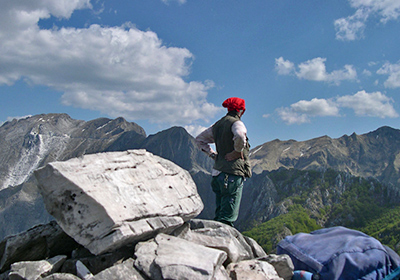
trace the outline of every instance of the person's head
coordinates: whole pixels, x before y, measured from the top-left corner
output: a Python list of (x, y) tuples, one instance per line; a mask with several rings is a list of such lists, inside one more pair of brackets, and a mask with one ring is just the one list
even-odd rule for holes
[(237, 97), (233, 97), (226, 99), (222, 104), (223, 107), (227, 108), (228, 112), (234, 111), (238, 112), (240, 117), (243, 115), (246, 109), (245, 106), (245, 100)]

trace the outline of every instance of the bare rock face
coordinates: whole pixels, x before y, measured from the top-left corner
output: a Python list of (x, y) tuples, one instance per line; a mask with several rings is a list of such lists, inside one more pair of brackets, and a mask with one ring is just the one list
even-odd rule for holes
[(253, 259), (266, 256), (264, 251), (255, 241), (248, 237), (247, 238), (234, 228), (218, 222), (214, 221), (195, 219), (190, 221), (190, 230), (187, 234), (178, 236), (181, 238), (197, 244), (227, 252), (227, 259), (225, 264), (233, 262), (238, 262), (245, 260)]
[[(111, 252), (98, 255), (93, 255), (81, 246), (68, 246), (69, 250), (63, 246), (54, 247), (54, 242), (61, 243), (66, 243), (63, 238), (58, 237), (60, 229), (54, 221), (46, 225), (40, 225), (26, 233), (11, 237), (7, 244), (20, 254), (10, 254), (5, 258), (3, 267), (0, 271), (0, 280), (27, 279), (70, 280), (86, 279), (99, 280), (118, 280), (135, 279), (139, 280), (190, 279), (224, 280), (255, 279), (283, 279), (288, 280), (292, 278), (294, 267), (289, 255), (267, 255), (259, 245), (233, 228), (220, 222), (196, 219), (192, 219), (169, 234), (159, 233), (153, 238), (141, 240), (137, 243), (128, 245)], [(45, 255), (28, 254), (30, 248), (39, 252), (49, 252)], [(42, 239), (52, 240), (52, 242), (37, 242)], [(28, 238), (33, 236), (37, 237), (33, 241)], [(32, 248), (32, 242), (38, 243)]]
[(0, 274), (10, 269), (10, 265), (17, 262), (26, 261), (34, 261), (51, 258), (57, 255), (67, 255), (71, 251), (79, 247), (79, 245), (69, 236), (63, 231), (55, 221), (53, 221), (48, 224), (36, 226), (25, 232), (5, 238), (0, 244)]
[(267, 262), (262, 261), (258, 260), (247, 260), (237, 263), (233, 263), (229, 264), (226, 270), (229, 274), (231, 280), (242, 280), (246, 279), (259, 280), (284, 280), (278, 274), (272, 265)]
[(197, 216), (203, 208), (203, 204), (196, 190), (196, 186), (188, 172), (171, 162), (143, 150), (131, 150), (123, 152), (113, 152), (88, 155), (63, 162), (53, 162), (36, 171), (35, 175), (48, 212), (53, 216), (64, 231), (82, 245), (96, 255), (117, 249), (127, 244), (155, 236), (159, 232), (169, 233), (187, 221)]
[(109, 268), (104, 270), (96, 275), (92, 280), (111, 280), (109, 279), (118, 280), (125, 280), (129, 279), (140, 280), (145, 280), (145, 278), (135, 269), (134, 264), (134, 259), (130, 258), (124, 262), (120, 264), (115, 265)]
[(267, 262), (272, 265), (275, 269), (279, 276), (285, 280), (290, 280), (293, 278), (294, 266), (292, 261), (289, 255), (283, 254), (279, 255), (271, 254), (264, 257), (259, 258), (256, 260)]
[(57, 256), (47, 260), (36, 261), (20, 262), (12, 264), (11, 271), (8, 276), (10, 280), (18, 280), (22, 279), (33, 280), (38, 279), (43, 276), (44, 277), (56, 271), (60, 268), (67, 257), (65, 256)]
[[(224, 251), (206, 247), (175, 237), (163, 234), (159, 234), (155, 239), (146, 242), (138, 243), (135, 253), (136, 257), (135, 265), (149, 277), (156, 280), (169, 279), (215, 279), (215, 275), (220, 269), (223, 263), (226, 259), (227, 255)], [(230, 279), (226, 277), (223, 279)]]

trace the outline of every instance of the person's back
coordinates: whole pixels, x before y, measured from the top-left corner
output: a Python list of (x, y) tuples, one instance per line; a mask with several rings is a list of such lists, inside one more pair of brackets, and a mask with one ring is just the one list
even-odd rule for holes
[(244, 177), (250, 177), (247, 173), (252, 171), (246, 169), (246, 162), (248, 162), (248, 152), (249, 150), (247, 138), (246, 139), (246, 144), (242, 151), (241, 150), (242, 155), (237, 159), (228, 161), (229, 160), (225, 159), (226, 155), (235, 150), (234, 143), (234, 135), (232, 131), (232, 127), (234, 123), (240, 119), (238, 112), (234, 111), (230, 111), (228, 114), (213, 125), (213, 135), (217, 151), (217, 155), (215, 163), (214, 168), (218, 170), (229, 174), (238, 175)]
[[(212, 174), (213, 176), (211, 184), (213, 190), (216, 195), (216, 207), (214, 220), (216, 220), (233, 226), (233, 222), (237, 219), (238, 215), (244, 179), (251, 176), (251, 170), (248, 157), (250, 147), (247, 138), (247, 130), (240, 118), (245, 110), (245, 103), (243, 99), (233, 97), (224, 101), (223, 106), (228, 109), (228, 113), (212, 126), (200, 134), (196, 138), (196, 142), (199, 148), (215, 160), (215, 164)], [(213, 151), (209, 144), (215, 142), (217, 152)]]

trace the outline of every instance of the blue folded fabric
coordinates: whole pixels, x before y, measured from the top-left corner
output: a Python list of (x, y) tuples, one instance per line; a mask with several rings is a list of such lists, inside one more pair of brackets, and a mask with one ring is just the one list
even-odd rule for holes
[(309, 271), (313, 273), (318, 273), (323, 280), (329, 280), (344, 279), (348, 280), (355, 279), (375, 280), (382, 279), (400, 266), (400, 258), (394, 251), (387, 247), (382, 245), (378, 240), (361, 232), (342, 227), (332, 227), (314, 231), (309, 234), (301, 233), (292, 236), (288, 236), (277, 245), (277, 254), (288, 254), (292, 259), (295, 269)]

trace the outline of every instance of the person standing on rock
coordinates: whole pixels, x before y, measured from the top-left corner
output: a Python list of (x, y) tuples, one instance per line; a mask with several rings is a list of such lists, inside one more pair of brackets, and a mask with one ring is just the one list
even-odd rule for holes
[[(212, 189), (216, 196), (216, 207), (214, 220), (233, 226), (233, 223), (237, 220), (238, 216), (243, 187), (244, 179), (251, 177), (251, 169), (248, 156), (250, 147), (247, 136), (247, 130), (241, 118), (245, 111), (245, 100), (235, 97), (230, 97), (221, 104), (228, 110), (227, 114), (214, 124), (196, 137), (196, 143), (199, 148), (215, 161), (214, 167), (212, 171), (212, 179), (211, 183)], [(216, 152), (209, 145), (215, 143)]]

